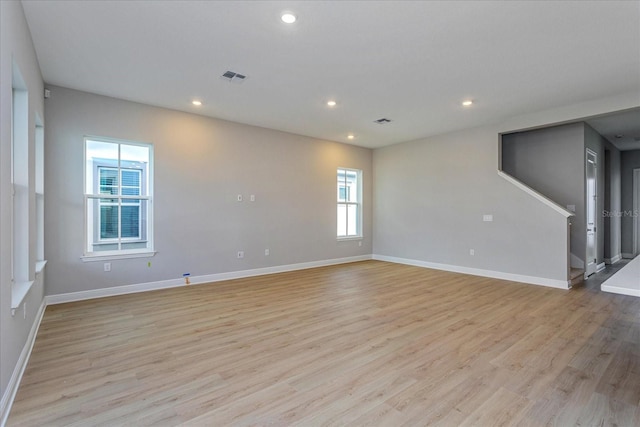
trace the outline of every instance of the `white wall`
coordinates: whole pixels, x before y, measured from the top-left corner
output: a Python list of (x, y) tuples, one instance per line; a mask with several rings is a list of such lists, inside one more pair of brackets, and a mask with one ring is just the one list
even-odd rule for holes
[[(58, 87), (51, 87), (51, 98), (46, 101), (47, 125), (46, 129), (45, 180), (46, 207), (45, 218), (45, 251), (49, 263), (47, 267), (47, 294), (51, 295), (182, 278), (183, 273), (199, 276), (371, 254), (372, 247), (372, 150), (164, 109)], [(156, 255), (152, 258), (111, 261), (111, 272), (103, 272), (103, 262), (83, 262), (83, 140), (85, 134), (153, 143), (155, 160), (154, 205)], [(364, 237), (363, 241), (336, 241), (336, 171), (338, 167), (362, 169), (364, 184)], [(238, 250), (244, 251), (244, 259), (237, 259)], [(237, 194), (245, 196), (242, 203), (237, 202)], [(251, 194), (256, 196), (256, 202), (248, 201)], [(267, 248), (271, 251), (268, 257), (263, 254)]]
[[(559, 214), (497, 175), (498, 145), (498, 129), (494, 126), (487, 126), (379, 149), (374, 152), (375, 231), (374, 254), (429, 262), (562, 281), (567, 279), (567, 255), (566, 220)], [(482, 222), (485, 214), (493, 215), (493, 222)], [(470, 256), (470, 249), (474, 249), (475, 255)]]
[[(637, 107), (639, 103), (638, 94), (630, 93), (510, 118), (502, 123), (428, 138), (375, 150), (374, 155), (374, 254), (467, 268), (558, 280), (566, 279), (566, 244), (560, 236), (566, 235), (558, 221), (556, 212), (515, 187), (498, 176), (498, 140), (500, 134), (568, 123), (603, 114)], [(482, 214), (493, 214), (494, 222), (482, 222)], [(473, 257), (468, 252), (472, 248), (476, 251)]]
[[(14, 1), (0, 1), (0, 102), (0, 251), (2, 255), (0, 259), (0, 393), (2, 397), (1, 418), (6, 409), (19, 367), (19, 360), (27, 343), (27, 339), (36, 319), (37, 312), (43, 302), (43, 283), (42, 276), (38, 277), (22, 305), (18, 309), (14, 317), (11, 313), (11, 223), (12, 201), (11, 194), (12, 70), (14, 61), (20, 71), (28, 90), (29, 168), (29, 176), (30, 184), (34, 183), (35, 176), (34, 167), (35, 122), (36, 114), (43, 118), (43, 85), (39, 67), (33, 45), (20, 2)], [(30, 213), (29, 218), (29, 279), (36, 280), (34, 272), (36, 257), (35, 232), (35, 195), (33, 184), (29, 194)]]

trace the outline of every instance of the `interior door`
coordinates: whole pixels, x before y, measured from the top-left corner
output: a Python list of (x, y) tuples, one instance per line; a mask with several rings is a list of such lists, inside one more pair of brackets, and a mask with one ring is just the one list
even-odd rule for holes
[(597, 174), (597, 154), (587, 149), (586, 158), (586, 227), (586, 256), (585, 260), (586, 270), (585, 272), (587, 276), (596, 272), (597, 266), (596, 242), (597, 238), (596, 232), (597, 210), (597, 184), (596, 180)]

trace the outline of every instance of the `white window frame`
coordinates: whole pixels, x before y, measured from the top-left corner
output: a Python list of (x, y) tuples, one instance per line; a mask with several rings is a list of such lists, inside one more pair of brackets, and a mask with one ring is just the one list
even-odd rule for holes
[[(338, 235), (338, 221), (336, 224), (336, 228), (337, 240), (361, 240), (363, 237), (363, 221), (362, 204), (363, 196), (362, 187), (363, 189), (362, 180), (362, 170), (342, 167), (338, 167), (336, 173), (336, 178), (340, 171), (345, 171), (345, 178), (346, 176), (346, 172), (353, 172), (356, 174), (357, 184), (357, 192), (358, 194), (357, 201), (349, 203), (347, 191), (345, 191), (345, 201), (340, 201), (339, 192), (336, 193), (337, 203), (336, 211), (341, 205), (346, 207), (345, 212), (347, 224), (344, 229), (349, 230), (348, 219), (348, 206), (357, 206), (357, 230), (356, 235)], [(348, 190), (347, 186), (344, 190)], [(337, 214), (336, 216), (336, 222), (337, 220)]]
[[(144, 257), (149, 257), (155, 255), (153, 240), (153, 166), (154, 160), (152, 144), (104, 137), (86, 136), (83, 142), (84, 154), (83, 158), (84, 217), (84, 254), (81, 259), (85, 262)], [(122, 170), (132, 169), (121, 165), (121, 145), (146, 147), (149, 151), (149, 161), (147, 165), (148, 182), (146, 182), (147, 195), (110, 195), (100, 194), (99, 173), (92, 173), (94, 181), (92, 187), (94, 193), (87, 193), (87, 145), (89, 141), (117, 144), (118, 148), (117, 166), (105, 166), (109, 168), (118, 170), (118, 185), (121, 186), (121, 178)], [(100, 218), (96, 221), (93, 217), (89, 219), (89, 203), (95, 199), (99, 200), (104, 198), (117, 199), (117, 207), (126, 206), (126, 200), (146, 201), (146, 220), (147, 234), (143, 238), (141, 230), (139, 238), (124, 238), (120, 235), (116, 238), (102, 239), (98, 228), (97, 240), (89, 231), (90, 220), (93, 225), (92, 228), (100, 225)], [(119, 249), (107, 251), (89, 251), (90, 242), (99, 243), (113, 242), (118, 244)], [(146, 248), (122, 249), (121, 245), (134, 242), (146, 243)], [(141, 219), (138, 226), (142, 227), (143, 210), (141, 206), (140, 211)], [(118, 233), (121, 233), (120, 215), (119, 214)], [(144, 185), (141, 180), (141, 193)], [(101, 212), (97, 211), (98, 218)]]

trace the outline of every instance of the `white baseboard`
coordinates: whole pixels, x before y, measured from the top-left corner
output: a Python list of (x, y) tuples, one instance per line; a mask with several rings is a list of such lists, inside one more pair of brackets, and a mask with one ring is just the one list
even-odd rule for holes
[(400, 258), (374, 254), (371, 259), (421, 267), (447, 271), (485, 277), (525, 283), (550, 287), (567, 290), (571, 287), (569, 281), (552, 279), (530, 276), (487, 270), (446, 264), (442, 264), (416, 260)]
[(601, 262), (603, 263), (597, 264), (596, 268), (596, 272), (599, 272), (605, 269), (606, 267), (606, 266), (605, 262)]
[(634, 254), (632, 253), (624, 253), (623, 251), (622, 256), (622, 258), (627, 259), (631, 259), (635, 258)]
[[(194, 285), (271, 274), (313, 268), (347, 263), (368, 260), (372, 259), (371, 255), (358, 256), (293, 264), (247, 270), (190, 277), (190, 284)], [(48, 295), (46, 298), (47, 305), (51, 305), (97, 298), (128, 294), (185, 286), (183, 278), (114, 287), (53, 295)]]
[(29, 333), (25, 344), (21, 352), (11, 377), (0, 402), (0, 427), (5, 425), (23, 375), (32, 351), (36, 336), (46, 308), (46, 301), (44, 298), (34, 319), (34, 322)]
[(602, 284), (601, 286), (601, 290), (607, 292), (615, 293), (618, 294), (631, 296), (640, 297), (640, 290), (635, 289), (631, 289), (627, 287), (620, 287)]

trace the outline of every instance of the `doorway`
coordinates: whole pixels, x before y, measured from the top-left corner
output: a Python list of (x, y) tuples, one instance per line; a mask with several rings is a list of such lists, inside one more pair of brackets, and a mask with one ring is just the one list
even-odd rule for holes
[(596, 232), (597, 210), (597, 154), (587, 148), (586, 153), (586, 242), (585, 273), (587, 277), (597, 271), (597, 236)]

